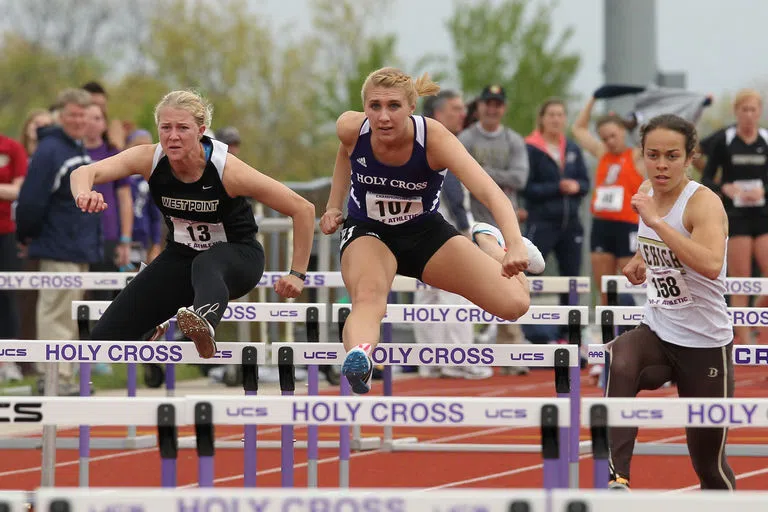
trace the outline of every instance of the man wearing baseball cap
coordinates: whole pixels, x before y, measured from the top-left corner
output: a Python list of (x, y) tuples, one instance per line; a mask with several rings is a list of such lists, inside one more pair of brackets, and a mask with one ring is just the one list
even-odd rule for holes
[[(528, 155), (524, 139), (521, 135), (501, 123), (506, 112), (506, 92), (500, 84), (490, 84), (483, 89), (478, 99), (478, 121), (470, 126), (458, 136), (468, 151), (505, 193), (513, 204), (521, 224), (525, 219), (524, 213), (519, 207), (518, 193), (525, 188), (529, 172)], [(473, 239), (474, 233), (496, 231), (498, 227), (488, 209), (475, 197), (470, 194), (470, 210), (475, 223), (472, 227)], [(497, 344), (518, 344), (524, 342), (523, 332), (518, 324), (498, 325)], [(526, 366), (503, 368), (503, 372), (519, 375), (529, 373)]]
[(223, 143), (228, 145), (228, 152), (236, 156), (239, 154), (241, 141), (240, 135), (238, 129), (232, 126), (228, 126), (220, 129), (215, 132), (215, 138)]

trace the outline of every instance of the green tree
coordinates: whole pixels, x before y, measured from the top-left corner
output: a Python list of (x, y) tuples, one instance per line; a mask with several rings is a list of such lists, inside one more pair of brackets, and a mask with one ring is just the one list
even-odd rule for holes
[(320, 73), (322, 77), (319, 110), (320, 119), (328, 123), (333, 123), (342, 112), (349, 110), (363, 110), (361, 90), (366, 77), (373, 71), (385, 66), (399, 66), (399, 61), (395, 56), (396, 36), (390, 33), (376, 36), (369, 36), (371, 21), (383, 19), (391, 7), (391, 0), (384, 1), (370, 0), (355, 1), (347, 0), (312, 0), (312, 17), (321, 65)]
[(38, 45), (29, 42), (13, 33), (7, 33), (0, 41), (0, 132), (19, 138), (24, 119), (30, 110), (38, 108), (48, 108), (55, 100), (59, 92), (65, 88), (79, 85), (83, 76), (98, 76), (102, 69), (96, 60), (76, 56), (68, 57), (59, 55)]
[(507, 92), (509, 103), (504, 123), (523, 134), (529, 133), (535, 125), (537, 106), (548, 97), (556, 95), (568, 99), (570, 86), (581, 60), (577, 54), (567, 52), (566, 47), (574, 31), (570, 27), (559, 34), (554, 34), (551, 18), (557, 3), (551, 2), (538, 6), (531, 13), (532, 4), (531, 0), (504, 0), (500, 3), (484, 0), (471, 2), (463, 1), (458, 4), (453, 16), (447, 21), (447, 28), (452, 39), (456, 55), (456, 68), (460, 87), (468, 96), (479, 94), (484, 86), (494, 83), (504, 86)]

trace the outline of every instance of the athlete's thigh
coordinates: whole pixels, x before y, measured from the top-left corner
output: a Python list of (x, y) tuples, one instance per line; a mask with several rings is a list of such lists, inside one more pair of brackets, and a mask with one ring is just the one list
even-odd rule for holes
[(443, 290), (461, 295), (476, 305), (492, 314), (505, 318), (514, 315), (510, 314), (510, 308), (514, 308), (514, 299), (529, 301), (529, 291), (527, 279), (518, 277), (506, 278), (501, 275), (501, 264), (483, 251), (464, 236), (456, 236), (449, 239), (428, 261), (422, 276), (422, 281), (429, 285), (437, 287)]
[(656, 389), (665, 383), (673, 373), (673, 365), (664, 349), (663, 343), (651, 329), (643, 323), (637, 327), (622, 334), (609, 344), (610, 350), (610, 376), (618, 375), (622, 378), (631, 378), (637, 382), (639, 389)]
[[(768, 277), (768, 234), (762, 234), (754, 239), (754, 254), (762, 276), (764, 277)], [(768, 231), (768, 225), (765, 227)], [(767, 219), (766, 224), (768, 223)]]
[(235, 299), (244, 296), (254, 288), (262, 277), (265, 265), (265, 256), (261, 244), (225, 243), (218, 243), (196, 257), (192, 266), (193, 282), (196, 274), (210, 275), (217, 274), (221, 276), (230, 292), (230, 299)]
[(397, 261), (391, 250), (378, 237), (365, 235), (354, 239), (345, 246), (341, 258), (341, 268), (342, 278), (353, 302), (363, 298), (381, 300), (385, 304), (395, 276), (397, 267)]
[(738, 277), (747, 277), (751, 275), (752, 270), (753, 238), (748, 236), (738, 236), (729, 238), (727, 251), (728, 275)]
[(120, 339), (135, 340), (157, 325), (172, 317), (181, 306), (191, 304), (194, 296), (191, 281), (191, 273), (192, 259), (176, 252), (166, 249), (145, 268), (136, 275), (111, 303), (93, 329), (92, 339), (115, 340)]

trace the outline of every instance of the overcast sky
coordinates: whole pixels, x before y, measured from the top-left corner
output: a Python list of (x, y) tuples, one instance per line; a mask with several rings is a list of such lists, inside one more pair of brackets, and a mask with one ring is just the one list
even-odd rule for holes
[[(763, 50), (767, 46), (768, 0), (656, 0), (657, 56), (658, 68), (663, 71), (686, 71), (689, 89), (720, 95), (744, 86), (768, 84), (768, 61)], [(382, 30), (396, 32), (399, 42), (399, 55), (410, 63), (425, 53), (436, 53), (452, 56), (452, 47), (444, 22), (451, 15), (454, 2), (450, 0), (395, 0), (388, 22), (382, 25)], [(575, 31), (571, 45), (582, 56), (582, 63), (574, 84), (575, 92), (586, 96), (604, 81), (603, 71), (604, 0), (560, 0), (554, 19), (555, 25), (561, 29), (571, 24)], [(278, 23), (293, 22), (299, 27), (310, 25), (308, 15), (301, 15), (308, 0), (253, 0), (257, 9)]]

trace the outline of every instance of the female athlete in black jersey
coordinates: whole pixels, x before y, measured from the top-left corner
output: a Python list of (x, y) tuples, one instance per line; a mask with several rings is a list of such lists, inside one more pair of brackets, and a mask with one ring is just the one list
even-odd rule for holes
[(243, 296), (257, 284), (264, 270), (264, 250), (255, 238), (257, 228), (247, 196), (291, 218), (294, 226), (292, 271), (275, 284), (275, 291), (285, 298), (296, 298), (302, 291), (313, 239), (315, 212), (313, 205), (281, 183), (259, 172), (227, 152), (227, 145), (203, 135), (211, 120), (211, 109), (202, 97), (189, 91), (173, 91), (165, 96), (154, 111), (161, 143), (136, 146), (104, 160), (80, 168), (72, 174), (70, 186), (78, 208), (87, 213), (99, 213), (108, 207), (101, 194), (92, 190), (93, 185), (112, 181), (134, 174), (141, 174), (148, 181), (154, 201), (163, 213), (168, 229), (167, 247), (152, 263), (138, 274), (114, 300), (93, 329), (92, 338), (96, 340), (135, 340), (175, 315), (183, 334), (193, 340), (201, 357), (210, 358), (216, 354), (214, 331), (230, 300)]

